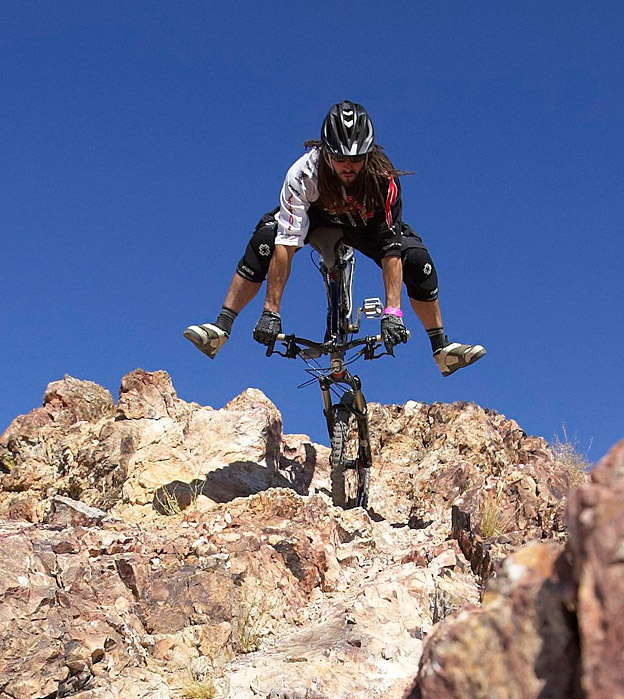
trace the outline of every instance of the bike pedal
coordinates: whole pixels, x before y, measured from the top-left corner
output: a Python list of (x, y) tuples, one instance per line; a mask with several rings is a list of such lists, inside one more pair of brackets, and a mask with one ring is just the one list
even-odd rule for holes
[(383, 314), (383, 305), (380, 298), (368, 298), (364, 300), (362, 308), (364, 314), (366, 318), (370, 319), (374, 318), (379, 317)]

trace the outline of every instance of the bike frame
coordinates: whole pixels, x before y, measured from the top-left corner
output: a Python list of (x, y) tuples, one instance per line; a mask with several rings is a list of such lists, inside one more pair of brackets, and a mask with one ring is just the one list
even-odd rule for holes
[[(273, 342), (267, 349), (267, 357), (275, 352), (288, 358), (302, 357), (309, 367), (308, 372), (315, 377), (310, 381), (318, 381), (322, 393), (323, 409), (331, 443), (336, 428), (349, 423), (349, 416), (353, 416), (356, 422), (358, 435), (356, 457), (342, 462), (345, 469), (356, 469), (358, 484), (355, 506), (366, 507), (368, 494), (368, 475), (372, 462), (366, 401), (363, 395), (360, 377), (347, 371), (347, 364), (361, 356), (370, 361), (388, 353), (383, 351), (376, 353), (381, 347), (382, 339), (380, 335), (369, 336), (353, 339), (353, 335), (358, 332), (362, 313), (369, 318), (382, 316), (383, 308), (380, 299), (366, 299), (353, 322), (353, 285), (355, 266), (355, 257), (352, 249), (341, 242), (342, 231), (338, 229), (316, 229), (310, 238), (310, 243), (319, 253), (320, 261), (318, 266), (323, 278), (327, 295), (327, 321), (325, 341), (320, 343), (291, 335), (280, 334), (276, 339), (284, 344), (285, 352), (275, 351)], [(322, 355), (330, 357), (330, 367), (326, 369), (311, 364)], [(359, 347), (360, 351), (350, 360), (346, 360), (346, 353)], [(332, 392), (341, 395), (336, 403), (332, 399)]]
[[(335, 342), (336, 348), (329, 353), (331, 372), (319, 379), (328, 431), (331, 438), (334, 421), (337, 411), (346, 409), (353, 414), (357, 422), (360, 441), (359, 465), (369, 468), (372, 463), (369, 439), (366, 403), (362, 392), (361, 379), (356, 375), (351, 375), (345, 366), (345, 357), (346, 351), (343, 347), (348, 344), (354, 329), (352, 322), (353, 294), (353, 282), (355, 267), (355, 258), (352, 249), (341, 243), (334, 243), (335, 255), (333, 267), (328, 267), (321, 251), (320, 269), (326, 287), (328, 308), (326, 338)], [(330, 391), (332, 384), (350, 387), (352, 399), (347, 398), (333, 404)]]

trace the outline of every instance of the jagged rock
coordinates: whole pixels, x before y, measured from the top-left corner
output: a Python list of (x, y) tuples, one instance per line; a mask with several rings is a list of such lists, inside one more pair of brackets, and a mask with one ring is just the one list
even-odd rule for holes
[(572, 484), (572, 475), (559, 464), (551, 449), (543, 439), (527, 436), (516, 423), (495, 412), (467, 403), (429, 405), (410, 401), (402, 406), (371, 405), (372, 447), (380, 467), (373, 482), (371, 503), (386, 518), (410, 519), (417, 527), (429, 522), (444, 522), (458, 540), (475, 573), (486, 579), (505, 556), (526, 542), (535, 539), (564, 537), (563, 513), (566, 495)]
[(408, 697), (412, 699), (487, 699), (491, 697), (549, 697), (553, 699), (581, 699), (579, 664), (580, 651), (572, 614), (565, 607), (571, 568), (564, 558), (562, 544), (534, 542), (506, 559), (499, 576), (489, 585), (481, 608), (468, 607), (441, 622), (427, 640), (415, 685)]
[(570, 533), (569, 547), (573, 557), (575, 580), (579, 586), (576, 604), (582, 653), (582, 674), (583, 688), (588, 699), (605, 699), (624, 696), (624, 667), (622, 663), (624, 638), (624, 440), (611, 450), (592, 472), (591, 483), (580, 487), (570, 498), (568, 513)]
[[(48, 388), (43, 407), (15, 420), (0, 439), (0, 648), (0, 698), (71, 696), (87, 699), (117, 699), (179, 696), (188, 673), (214, 682), (219, 699), (243, 699), (260, 696), (399, 699), (411, 683), (428, 633), (467, 605), (478, 607), (482, 581), (506, 553), (533, 537), (563, 539), (562, 509), (569, 480), (543, 440), (527, 437), (512, 420), (469, 404), (439, 405), (369, 406), (374, 460), (370, 511), (343, 511), (329, 505), (329, 450), (303, 435), (283, 435), (280, 412), (260, 391), (249, 389), (219, 410), (179, 400), (166, 372), (136, 371), (123, 378), (117, 406), (101, 387), (67, 377)], [(503, 534), (488, 537), (483, 517), (489, 501), (505, 512)]]
[(465, 609), (441, 623), (428, 638), (415, 684), (409, 697), (424, 699), (503, 696), (609, 699), (624, 696), (624, 670), (620, 661), (624, 644), (624, 547), (624, 442), (620, 442), (592, 471), (590, 483), (582, 485), (569, 495), (568, 514), (569, 537), (566, 545), (535, 543), (521, 549), (503, 562), (501, 574), (489, 585), (481, 609)]
[(78, 501), (66, 497), (55, 495), (52, 500), (52, 508), (45, 520), (47, 524), (62, 526), (94, 526), (99, 525), (106, 516), (107, 513), (97, 508), (90, 507)]
[[(167, 373), (138, 370), (123, 378), (117, 410), (109, 394), (90, 382), (80, 382), (69, 377), (48, 387), (44, 407), (16, 419), (0, 439), (0, 458), (6, 472), (0, 476), (0, 488), (9, 495), (0, 505), (0, 515), (26, 518), (30, 521), (42, 521), (54, 495), (61, 494), (99, 508), (128, 516), (133, 510), (137, 516), (157, 508), (162, 511), (183, 509), (202, 495), (217, 503), (254, 493), (272, 486), (289, 485), (289, 481), (280, 471), (282, 418), (273, 404), (259, 391), (250, 388), (219, 411), (178, 400)], [(314, 447), (309, 444), (310, 468), (293, 458), (301, 472), (296, 478), (310, 481), (315, 457)]]
[[(46, 508), (45, 503), (41, 502), (47, 495), (48, 489), (55, 491), (57, 481), (75, 462), (77, 449), (84, 433), (90, 433), (95, 437), (100, 426), (114, 415), (115, 405), (109, 392), (91, 381), (79, 381), (67, 375), (63, 380), (51, 383), (45, 392), (43, 406), (15, 419), (0, 439), (0, 464), (1, 482), (0, 489), (6, 493), (28, 493), (19, 497), (19, 503), (13, 506), (13, 516), (22, 516), (32, 521), (40, 521)], [(10, 514), (13, 498), (4, 498), (0, 508), (0, 516)]]
[(168, 375), (165, 371), (149, 372), (139, 369), (122, 378), (116, 414), (118, 420), (124, 419), (129, 420), (150, 419), (157, 420), (163, 418), (184, 419), (192, 408), (198, 406), (179, 400)]

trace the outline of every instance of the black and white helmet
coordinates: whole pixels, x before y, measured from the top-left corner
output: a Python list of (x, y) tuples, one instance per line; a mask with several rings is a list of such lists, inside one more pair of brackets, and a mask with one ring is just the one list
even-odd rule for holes
[(353, 156), (368, 154), (372, 149), (374, 144), (374, 131), (372, 122), (366, 111), (361, 105), (347, 101), (343, 101), (332, 106), (322, 125), (321, 138), (324, 149), (330, 154)]

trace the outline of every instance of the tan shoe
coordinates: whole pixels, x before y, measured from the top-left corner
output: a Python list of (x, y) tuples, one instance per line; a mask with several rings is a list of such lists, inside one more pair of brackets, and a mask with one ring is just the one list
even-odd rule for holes
[(480, 345), (469, 345), (457, 343), (450, 343), (450, 344), (436, 351), (433, 355), (434, 359), (440, 370), (445, 377), (450, 375), (459, 369), (463, 368), (472, 364), (478, 360), (486, 354), (486, 350)]
[(214, 324), (204, 324), (200, 325), (191, 325), (183, 332), (184, 336), (188, 339), (202, 352), (212, 359), (214, 359), (216, 355), (229, 338), (226, 332)]

